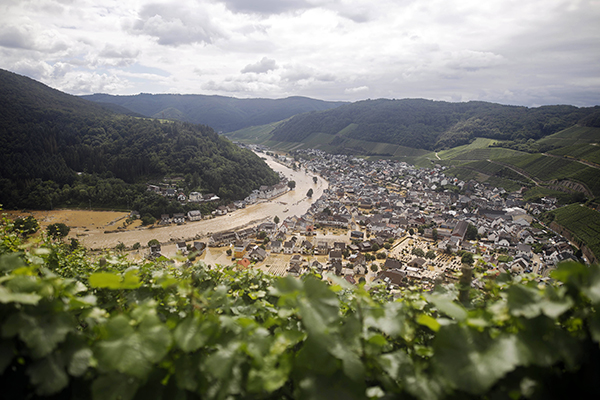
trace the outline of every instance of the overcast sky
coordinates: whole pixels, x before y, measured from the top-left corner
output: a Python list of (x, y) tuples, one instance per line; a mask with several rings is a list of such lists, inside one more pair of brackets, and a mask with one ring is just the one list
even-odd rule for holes
[(114, 94), (163, 93), (216, 94), (237, 97), (260, 97), (277, 98), (299, 95), (328, 100), (359, 100), (369, 98), (423, 98), (452, 101), (480, 100), (519, 105), (569, 104), (584, 106), (600, 104), (600, 0), (224, 0), (0, 0), (0, 67), (38, 80), (52, 87), (72, 94), (107, 93)]

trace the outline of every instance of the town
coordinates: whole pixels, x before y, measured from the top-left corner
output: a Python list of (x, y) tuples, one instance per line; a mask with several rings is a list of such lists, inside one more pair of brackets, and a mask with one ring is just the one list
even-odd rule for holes
[[(300, 275), (312, 272), (335, 274), (353, 284), (364, 282), (370, 285), (381, 283), (392, 289), (417, 283), (427, 288), (437, 282), (454, 281), (464, 261), (492, 274), (507, 272), (511, 274), (535, 273), (546, 278), (560, 261), (582, 257), (581, 252), (564, 238), (538, 222), (532, 215), (556, 208), (556, 199), (545, 197), (541, 203), (524, 203), (520, 191), (510, 193), (502, 189), (471, 181), (464, 182), (444, 174), (445, 167), (417, 168), (403, 162), (385, 160), (369, 161), (352, 156), (328, 154), (319, 150), (300, 150), (291, 155), (272, 154), (260, 146), (250, 146), (254, 151), (267, 153), (288, 167), (319, 175), (329, 182), (329, 186), (304, 215), (273, 216), (273, 220), (237, 230), (224, 231), (212, 234), (206, 242), (177, 242), (177, 252), (201, 258), (207, 247), (225, 249), (232, 262), (241, 268), (257, 268), (276, 275)], [(231, 206), (231, 211), (264, 199), (276, 197), (290, 189), (284, 182), (275, 186), (254, 191), (248, 198)], [(148, 257), (160, 257), (160, 246), (153, 246)]]

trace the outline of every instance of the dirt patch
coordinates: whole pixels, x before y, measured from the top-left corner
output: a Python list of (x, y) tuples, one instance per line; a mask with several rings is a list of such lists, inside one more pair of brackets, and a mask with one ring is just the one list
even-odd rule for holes
[(10, 210), (1, 212), (10, 219), (14, 219), (21, 217), (34, 216), (42, 228), (55, 223), (63, 223), (72, 229), (77, 228), (82, 230), (117, 229), (128, 216), (128, 212), (102, 211), (69, 210), (33, 211), (21, 211)]

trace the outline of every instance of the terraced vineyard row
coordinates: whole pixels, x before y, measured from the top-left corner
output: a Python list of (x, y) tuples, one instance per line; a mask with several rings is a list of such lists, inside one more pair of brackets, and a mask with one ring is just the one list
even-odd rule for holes
[(577, 204), (573, 204), (555, 210), (550, 213), (554, 216), (554, 221), (570, 231), (583, 243), (585, 243), (596, 256), (598, 259), (600, 256), (600, 213), (587, 207)]

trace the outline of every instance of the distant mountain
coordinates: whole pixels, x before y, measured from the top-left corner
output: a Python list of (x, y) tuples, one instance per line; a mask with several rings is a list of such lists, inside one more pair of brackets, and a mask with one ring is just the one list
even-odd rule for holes
[(105, 94), (95, 94), (80, 97), (96, 102), (113, 103), (149, 117), (167, 119), (171, 119), (208, 125), (218, 131), (229, 132), (251, 126), (262, 125), (283, 120), (295, 115), (312, 111), (320, 111), (332, 109), (348, 103), (340, 102), (330, 102), (303, 97), (290, 97), (282, 99), (241, 99), (230, 97), (198, 95), (162, 94), (142, 94), (130, 96), (117, 96)]
[[(0, 191), (0, 203), (9, 208), (45, 208), (61, 206), (93, 205), (99, 207), (124, 207), (135, 204), (140, 208), (146, 207), (156, 199), (138, 200), (145, 195), (145, 185), (137, 185), (151, 179), (161, 179), (165, 176), (171, 176), (180, 188), (215, 193), (225, 200), (241, 199), (261, 185), (270, 185), (279, 181), (278, 176), (254, 153), (239, 148), (217, 134), (209, 126), (175, 122), (166, 122), (118, 114), (99, 104), (55, 90), (33, 80), (4, 70), (0, 70)], [(148, 212), (155, 215), (173, 209), (164, 202), (160, 202), (162, 208), (157, 207)], [(120, 106), (109, 106), (121, 110)]]
[(538, 139), (574, 125), (584, 118), (590, 123), (594, 123), (600, 107), (579, 108), (572, 106), (562, 105), (531, 108), (482, 102), (453, 103), (420, 99), (410, 99), (394, 100), (381, 99), (362, 101), (341, 106), (327, 111), (313, 112), (297, 115), (278, 125), (271, 132), (270, 140), (280, 142), (305, 142), (310, 140), (312, 136), (318, 135), (321, 142), (329, 135), (330, 139), (326, 144), (333, 145), (342, 150), (345, 142), (358, 139), (364, 141), (384, 143), (429, 150), (455, 147), (468, 143), (477, 137), (482, 137), (503, 140), (519, 140)]

